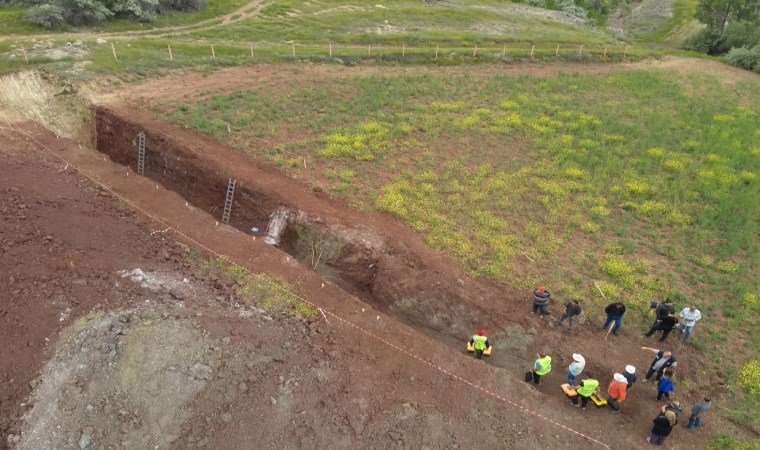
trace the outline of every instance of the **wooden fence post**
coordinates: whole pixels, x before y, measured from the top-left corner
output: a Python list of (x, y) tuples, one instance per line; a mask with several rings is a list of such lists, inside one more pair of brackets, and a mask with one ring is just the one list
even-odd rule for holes
[(532, 60), (534, 57), (534, 53), (535, 45), (532, 45), (530, 56)]
[(211, 46), (212, 58), (215, 59), (215, 51), (213, 43)]
[(112, 52), (114, 59), (118, 61), (118, 60), (114, 44), (115, 43), (111, 42)]
[(291, 43), (292, 47), (292, 55), (294, 59), (296, 57), (295, 48), (295, 43), (293, 42)]
[(329, 46), (329, 57), (332, 58), (332, 53), (333, 55), (332, 48), (332, 44), (330, 41)]
[(502, 52), (503, 58), (506, 58), (506, 43), (503, 47), (503, 54)]
[(473, 56), (474, 58), (477, 54), (477, 51), (478, 47), (476, 43), (473, 51)]
[(170, 45), (167, 45), (169, 57), (170, 57), (170, 60), (173, 60), (173, 56), (172, 51)]
[(254, 47), (252, 41), (250, 44), (250, 49), (251, 57), (254, 57)]
[(368, 57), (371, 58), (371, 44), (368, 44)]
[(582, 53), (582, 52), (584, 45), (581, 45), (579, 49), (579, 55), (583, 54)]
[(402, 46), (402, 59), (405, 59), (405, 43), (403, 43)]
[(626, 58), (628, 49), (628, 45), (626, 45), (624, 52), (624, 58)]
[(26, 51), (25, 48), (22, 48), (21, 50), (25, 60), (26, 64), (28, 64), (28, 56)]
[(436, 48), (435, 55), (435, 59), (439, 58), (438, 57), (439, 50), (439, 46), (437, 43)]
[(606, 58), (607, 57), (607, 53), (608, 47), (605, 47), (604, 54), (603, 56)]
[(559, 45), (557, 45), (556, 48), (555, 53), (555, 57), (558, 57), (559, 49)]

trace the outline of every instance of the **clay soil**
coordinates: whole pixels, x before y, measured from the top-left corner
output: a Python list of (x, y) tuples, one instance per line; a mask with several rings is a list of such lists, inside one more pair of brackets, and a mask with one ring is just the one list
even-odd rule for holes
[[(660, 404), (652, 384), (636, 383), (620, 414), (612, 415), (605, 409), (575, 410), (558, 390), (573, 352), (584, 351), (592, 371), (605, 388), (613, 373), (632, 363), (643, 373), (652, 356), (639, 347), (656, 343), (639, 337), (645, 318), (632, 317), (620, 336), (606, 340), (595, 316), (570, 334), (553, 323), (561, 307), (555, 304), (547, 320), (531, 316), (528, 294), (470, 278), (444, 256), (428, 249), (410, 229), (390, 215), (360, 214), (265, 165), (244, 163), (233, 149), (151, 117), (134, 98), (130, 102), (111, 99), (98, 123), (109, 124), (112, 138), (99, 136), (101, 148), (119, 146), (118, 129), (135, 126), (162, 140), (163, 154), (194, 159), (195, 182), (209, 181), (215, 169), (245, 179), (251, 192), (265, 195), (260, 208), (288, 205), (360, 241), (362, 232), (384, 252), (370, 289), (345, 290), (284, 252), (230, 226), (224, 226), (205, 206), (210, 194), (186, 195), (181, 177), (167, 176), (165, 169), (140, 178), (113, 153), (113, 161), (97, 151), (56, 136), (34, 122), (6, 122), (0, 132), (0, 212), (0, 361), (0, 448), (438, 448), (641, 448)], [(293, 313), (244, 300), (236, 281), (203, 268), (200, 256), (223, 255), (251, 272), (274, 274), (322, 312), (318, 317), (300, 318)], [(695, 386), (724, 383), (725, 375), (702, 372), (703, 354), (671, 338), (667, 346), (679, 359), (680, 386), (676, 398), (689, 407), (702, 394)], [(675, 429), (667, 444), (684, 448), (703, 448), (713, 432), (743, 433), (714, 413), (703, 430)], [(264, 66), (226, 71), (208, 80), (212, 86), (241, 85), (247, 80), (275, 82), (287, 68)], [(463, 350), (465, 339), (483, 322), (496, 346), (490, 360), (477, 361)], [(548, 351), (554, 358), (554, 371), (538, 387), (521, 380), (538, 351)], [(131, 97), (153, 98), (161, 84), (154, 83), (132, 90)], [(185, 84), (175, 78), (171, 84), (199, 89), (203, 79), (191, 74)], [(297, 73), (307, 79), (325, 74), (301, 68)]]

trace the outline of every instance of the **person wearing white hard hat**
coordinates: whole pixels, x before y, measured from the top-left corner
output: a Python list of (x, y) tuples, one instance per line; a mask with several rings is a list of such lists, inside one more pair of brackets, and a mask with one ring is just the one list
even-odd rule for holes
[(569, 365), (568, 380), (568, 384), (571, 386), (575, 385), (575, 380), (583, 371), (585, 367), (585, 359), (582, 355), (578, 354), (572, 354), (573, 362)]
[(624, 371), (620, 372), (626, 379), (628, 383), (628, 385), (627, 389), (630, 389), (636, 381), (637, 380), (636, 369), (633, 365), (627, 365)]
[(628, 385), (627, 380), (621, 373), (615, 373), (611, 382), (608, 388), (608, 395), (607, 402), (611, 409), (611, 413), (618, 413), (621, 407), (621, 403), (626, 399), (626, 394)]

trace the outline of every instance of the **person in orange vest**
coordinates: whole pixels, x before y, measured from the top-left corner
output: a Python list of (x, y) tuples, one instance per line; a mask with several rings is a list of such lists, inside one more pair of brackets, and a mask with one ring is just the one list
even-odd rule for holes
[(611, 409), (611, 413), (615, 414), (619, 412), (621, 408), (621, 404), (626, 398), (628, 383), (627, 378), (623, 375), (619, 373), (615, 373), (611, 382), (608, 388), (608, 397), (607, 402)]
[(483, 353), (486, 348), (490, 347), (490, 344), (486, 335), (486, 330), (478, 330), (477, 334), (473, 335), (469, 343), (472, 344), (475, 350), (475, 355), (478, 359), (482, 359)]

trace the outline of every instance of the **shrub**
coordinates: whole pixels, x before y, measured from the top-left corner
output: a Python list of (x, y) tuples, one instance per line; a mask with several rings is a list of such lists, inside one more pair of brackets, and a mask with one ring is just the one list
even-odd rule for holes
[(156, 11), (158, 7), (158, 0), (124, 0), (126, 1), (114, 2), (110, 8), (112, 12), (116, 17), (140, 21), (149, 21), (154, 20)]
[(62, 8), (56, 4), (44, 4), (31, 8), (26, 15), (26, 18), (29, 22), (49, 28), (57, 28), (65, 24)]
[(741, 47), (732, 49), (725, 57), (726, 62), (734, 66), (760, 73), (760, 43), (752, 48)]
[(713, 55), (725, 53), (728, 49), (725, 36), (719, 31), (708, 27), (701, 30), (688, 38), (684, 44), (685, 49)]
[(744, 21), (738, 22), (730, 22), (726, 29), (726, 33), (727, 45), (732, 48), (743, 47), (752, 47), (760, 43), (760, 27), (755, 23)]
[(206, 6), (206, 0), (158, 0), (158, 14), (165, 14), (174, 11), (184, 12), (185, 11), (198, 11), (204, 9)]
[(96, 0), (59, 0), (56, 2), (52, 2), (49, 4), (56, 4), (60, 6), (64, 12), (63, 16), (66, 23), (76, 25), (90, 25), (99, 23), (112, 17), (113, 13), (102, 1)]
[(119, 1), (101, 0), (55, 0), (47, 2), (42, 0), (25, 0), (28, 4), (33, 5), (26, 17), (30, 22), (50, 28), (66, 24), (79, 25), (94, 25), (111, 18), (123, 18), (131, 20), (148, 21), (155, 19), (156, 15), (165, 14), (175, 11), (193, 11), (203, 9), (206, 5), (206, 0), (123, 0)]
[(760, 394), (760, 361), (748, 361), (742, 368), (739, 373), (739, 385), (751, 394)]

